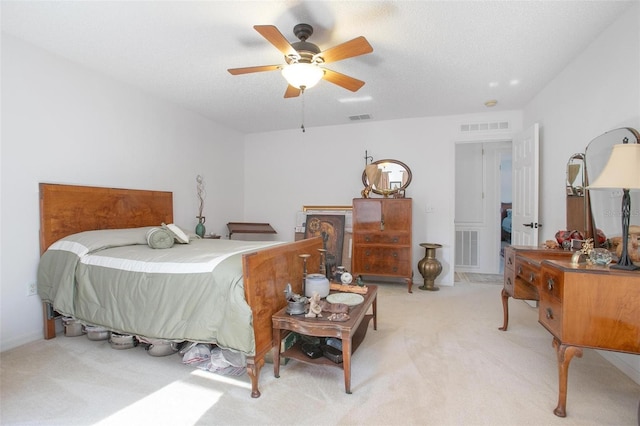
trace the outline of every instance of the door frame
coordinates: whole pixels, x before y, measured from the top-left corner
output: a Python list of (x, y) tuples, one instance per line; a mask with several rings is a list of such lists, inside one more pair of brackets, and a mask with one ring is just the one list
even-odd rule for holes
[[(500, 243), (501, 239), (500, 232), (501, 227), (500, 223), (500, 189), (499, 170), (495, 170), (499, 167), (499, 153), (512, 146), (513, 136), (500, 135), (495, 137), (481, 138), (470, 140), (459, 140), (455, 141), (453, 146), (454, 154), (454, 181), (457, 177), (455, 148), (460, 144), (476, 144), (491, 145), (496, 148), (492, 150), (495, 154), (492, 158), (492, 165), (488, 164), (490, 160), (483, 154), (483, 189), (485, 193), (483, 205), (484, 215), (484, 220), (481, 226), (486, 230), (479, 233), (479, 237), (484, 240), (478, 242), (479, 247), (492, 247), (491, 252), (492, 257), (485, 262), (480, 262), (480, 265), (487, 265), (480, 269), (479, 268), (478, 273), (496, 274), (500, 273)], [(453, 219), (453, 252), (454, 258), (452, 263), (455, 274), (456, 264), (455, 260), (456, 246), (456, 214), (455, 197), (453, 197), (454, 210)], [(492, 171), (496, 174), (490, 179), (494, 182), (489, 186), (486, 184), (488, 169), (493, 166)], [(487, 198), (493, 199), (494, 206), (487, 205)], [(487, 236), (492, 236), (491, 240), (486, 241)], [(493, 193), (488, 196), (486, 195), (490, 190)], [(499, 145), (504, 145), (501, 149)]]

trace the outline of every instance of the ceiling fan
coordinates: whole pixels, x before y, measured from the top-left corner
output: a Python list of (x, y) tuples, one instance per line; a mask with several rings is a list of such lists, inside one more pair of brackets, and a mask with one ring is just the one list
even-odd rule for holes
[(286, 64), (258, 66), (228, 69), (229, 73), (236, 75), (258, 72), (280, 70), (289, 84), (283, 97), (287, 98), (299, 96), (301, 92), (314, 86), (319, 80), (323, 79), (353, 92), (359, 90), (365, 82), (323, 67), (322, 64), (334, 62), (370, 53), (374, 50), (367, 40), (362, 36), (356, 38), (323, 51), (316, 45), (307, 41), (313, 32), (312, 25), (301, 23), (294, 26), (294, 34), (301, 41), (290, 43), (274, 25), (257, 25), (253, 28), (259, 32), (262, 36), (284, 54)]

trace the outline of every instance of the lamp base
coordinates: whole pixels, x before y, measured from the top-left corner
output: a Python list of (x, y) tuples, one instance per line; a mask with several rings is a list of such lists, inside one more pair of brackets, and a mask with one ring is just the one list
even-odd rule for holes
[(637, 266), (632, 262), (628, 253), (628, 247), (630, 219), (630, 196), (629, 189), (623, 187), (623, 193), (621, 210), (622, 214), (622, 248), (620, 257), (617, 264), (611, 265), (611, 269), (632, 271), (640, 269), (640, 267)]
[(610, 269), (623, 270), (631, 271), (640, 270), (640, 267), (635, 265), (632, 263), (627, 265), (623, 264), (614, 264), (610, 265)]

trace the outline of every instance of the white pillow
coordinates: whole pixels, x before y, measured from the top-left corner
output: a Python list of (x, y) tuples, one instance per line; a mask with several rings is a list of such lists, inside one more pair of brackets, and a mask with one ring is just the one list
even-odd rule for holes
[(175, 239), (180, 243), (184, 244), (188, 244), (189, 243), (189, 239), (188, 235), (177, 226), (174, 224), (169, 224), (167, 225), (163, 224), (163, 227), (165, 227), (171, 231), (175, 235)]

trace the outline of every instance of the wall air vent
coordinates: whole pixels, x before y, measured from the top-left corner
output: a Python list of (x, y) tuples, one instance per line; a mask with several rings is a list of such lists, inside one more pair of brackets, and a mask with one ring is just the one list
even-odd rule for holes
[(351, 121), (356, 121), (367, 120), (371, 119), (371, 115), (369, 114), (361, 114), (359, 115), (348, 116)]
[(509, 121), (501, 121), (499, 122), (492, 122), (470, 123), (464, 123), (460, 125), (460, 133), (483, 132), (506, 131), (510, 130)]
[(479, 267), (479, 234), (478, 230), (456, 230), (455, 266), (464, 267)]

